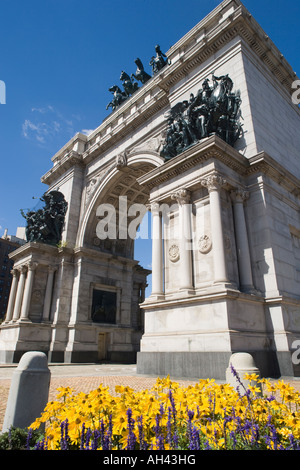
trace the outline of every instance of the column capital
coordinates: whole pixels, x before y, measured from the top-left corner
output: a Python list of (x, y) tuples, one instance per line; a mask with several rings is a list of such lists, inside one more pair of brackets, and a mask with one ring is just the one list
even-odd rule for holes
[(28, 270), (29, 271), (33, 271), (37, 268), (38, 264), (39, 263), (35, 262), (29, 261), (26, 266), (27, 266)]
[(48, 273), (53, 273), (57, 270), (57, 266), (53, 265), (48, 265)]
[(27, 265), (25, 264), (20, 266), (19, 265), (16, 269), (21, 273), (19, 274), (25, 274), (27, 270)]
[(188, 190), (181, 188), (183, 189), (180, 189), (171, 194), (171, 198), (172, 200), (176, 200), (179, 205), (187, 204), (189, 202), (190, 198), (190, 194)]
[(17, 277), (19, 273), (19, 270), (16, 268), (12, 268), (10, 272), (13, 277)]
[(237, 188), (233, 190), (230, 193), (231, 198), (234, 203), (242, 203), (249, 198), (249, 192), (241, 188)]
[(150, 210), (152, 214), (157, 214), (159, 213), (160, 205), (158, 202), (151, 202), (146, 205), (149, 211)]
[(209, 192), (214, 191), (219, 191), (227, 182), (221, 175), (217, 173), (214, 173), (200, 179), (200, 184), (208, 189)]

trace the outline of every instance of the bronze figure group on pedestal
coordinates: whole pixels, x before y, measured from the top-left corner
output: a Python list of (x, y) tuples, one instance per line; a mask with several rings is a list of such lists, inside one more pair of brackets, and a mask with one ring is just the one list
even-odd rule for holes
[(193, 144), (206, 137), (215, 134), (232, 146), (240, 136), (242, 131), (242, 126), (240, 122), (241, 115), (240, 108), (241, 100), (239, 91), (235, 92), (232, 91), (233, 83), (227, 74), (220, 77), (212, 75), (212, 86), (210, 86), (208, 77), (203, 81), (202, 86), (195, 97), (192, 93), (189, 99), (178, 103), (170, 109), (166, 117), (168, 122), (164, 144), (160, 153), (167, 160), (176, 156)]
[(56, 245), (60, 242), (66, 213), (68, 205), (62, 193), (58, 191), (54, 190), (46, 193), (39, 199), (46, 204), (43, 208), (33, 212), (33, 210), (29, 211), (25, 214), (23, 210), (21, 210), (21, 214), (27, 220), (26, 233), (27, 242), (38, 242)]

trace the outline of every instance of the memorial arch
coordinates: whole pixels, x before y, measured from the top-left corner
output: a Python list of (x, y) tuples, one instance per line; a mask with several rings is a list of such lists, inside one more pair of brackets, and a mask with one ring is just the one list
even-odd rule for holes
[[(300, 332), (299, 264), (300, 254), (299, 186), (300, 111), (291, 98), (295, 74), (281, 53), (239, 0), (225, 0), (164, 54), (156, 44), (152, 75), (144, 72), (140, 58), (135, 61), (138, 69), (134, 76), (122, 73), (123, 84), (113, 86), (106, 92), (114, 94), (106, 109), (113, 108), (104, 121), (88, 136), (78, 133), (52, 157), (52, 167), (41, 179), (48, 187), (44, 196), (45, 208), (39, 213), (27, 214), (28, 243), (11, 254), (14, 261), (13, 280), (6, 317), (0, 328), (0, 362), (16, 362), (26, 350), (46, 351), (50, 362), (136, 361), (138, 373), (163, 375), (224, 378), (231, 352), (247, 352), (252, 354), (263, 376), (299, 375), (299, 366), (292, 359)], [(128, 236), (128, 228), (138, 225), (135, 211), (129, 214), (128, 209), (139, 204), (152, 212), (152, 293), (145, 299), (145, 288), (149, 271), (134, 258), (134, 236)], [(114, 221), (111, 237), (103, 237), (103, 221)], [(105, 206), (113, 219), (106, 218)]]

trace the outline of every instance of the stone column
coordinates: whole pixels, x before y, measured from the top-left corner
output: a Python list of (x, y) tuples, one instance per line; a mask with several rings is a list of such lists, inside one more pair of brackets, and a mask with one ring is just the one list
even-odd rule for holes
[(253, 283), (251, 263), (249, 246), (248, 237), (243, 204), (245, 200), (249, 197), (249, 193), (241, 189), (231, 191), (231, 198), (233, 203), (235, 230), (238, 264), (239, 268), (240, 286), (241, 290), (250, 291), (254, 290)]
[(192, 238), (190, 204), (189, 205), (190, 196), (187, 190), (181, 189), (172, 194), (171, 199), (176, 200), (179, 206), (179, 230), (180, 252), (180, 267), (181, 271), (180, 280), (180, 288), (185, 290), (189, 290), (193, 289), (193, 282), (192, 259)]
[(29, 262), (28, 265), (28, 272), (26, 281), (24, 291), (22, 306), (21, 310), (20, 321), (28, 321), (28, 319), (30, 304), (32, 291), (34, 276), (34, 272), (37, 266), (37, 263)]
[(226, 181), (217, 172), (200, 180), (200, 184), (204, 186), (208, 189), (210, 201), (210, 216), (211, 220), (212, 242), (214, 265), (214, 282), (217, 283), (228, 282), (228, 278), (227, 271), (223, 232), (221, 200), (220, 194), (222, 186), (226, 185)]
[(50, 317), (50, 309), (51, 305), (52, 297), (53, 284), (54, 274), (56, 270), (56, 267), (49, 265), (48, 268), (48, 273), (47, 282), (44, 301), (43, 313), (42, 318), (42, 322), (44, 322), (49, 321)]
[(158, 203), (151, 203), (150, 207), (152, 215), (152, 292), (151, 296), (155, 296), (158, 298), (162, 298), (164, 293), (163, 282), (163, 257), (162, 234), (162, 217), (160, 212)]
[(12, 276), (13, 276), (11, 288), (10, 290), (9, 301), (6, 314), (5, 323), (9, 323), (12, 319), (15, 302), (16, 298), (16, 294), (18, 285), (18, 275), (19, 273), (17, 269), (12, 269), (11, 272)]
[(20, 273), (17, 290), (15, 303), (14, 308), (12, 321), (16, 321), (18, 320), (20, 315), (23, 296), (25, 281), (26, 277), (27, 267), (25, 266), (21, 266), (21, 267), (17, 269), (21, 272)]

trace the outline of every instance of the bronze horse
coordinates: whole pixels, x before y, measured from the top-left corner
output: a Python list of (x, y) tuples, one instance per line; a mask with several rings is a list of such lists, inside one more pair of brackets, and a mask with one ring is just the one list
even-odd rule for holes
[(133, 83), (133, 79), (129, 77), (129, 76), (126, 72), (122, 71), (121, 74), (120, 79), (123, 83), (123, 86), (125, 94), (129, 97), (131, 95), (138, 89), (138, 83), (134, 82)]
[(138, 57), (135, 61), (136, 66), (137, 64), (137, 69), (135, 74), (131, 74), (131, 78), (133, 79), (134, 78), (139, 81), (143, 84), (144, 84), (152, 77), (146, 72), (145, 71), (143, 65), (140, 59)]
[(107, 110), (110, 106), (114, 110), (127, 99), (127, 95), (116, 85), (111, 86), (108, 91), (112, 92), (114, 96), (113, 100), (107, 104), (106, 108)]

